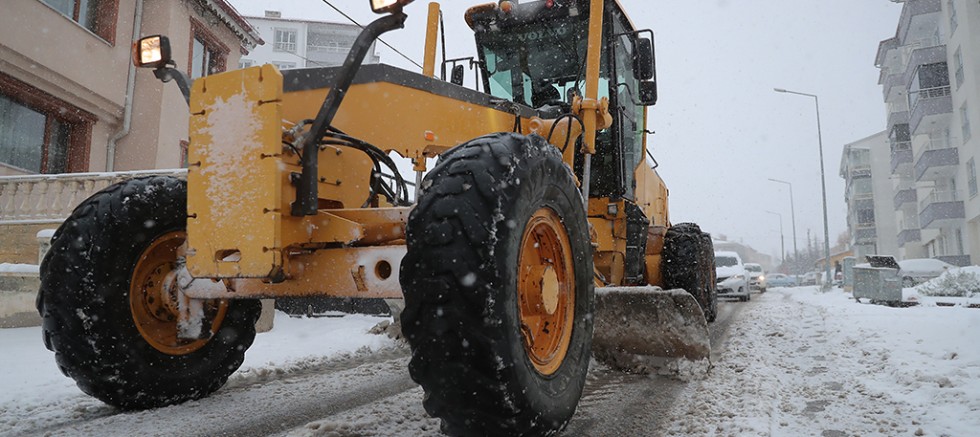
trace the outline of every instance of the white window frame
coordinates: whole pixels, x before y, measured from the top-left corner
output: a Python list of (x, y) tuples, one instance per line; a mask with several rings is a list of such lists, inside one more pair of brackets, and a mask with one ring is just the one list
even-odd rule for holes
[(297, 45), (297, 37), (298, 33), (296, 29), (286, 28), (274, 28), (274, 37), (273, 50), (277, 52), (284, 52), (295, 53)]
[(971, 128), (970, 125), (969, 112), (966, 101), (960, 108), (960, 113), (962, 130), (963, 140), (964, 144), (970, 140), (972, 136)]

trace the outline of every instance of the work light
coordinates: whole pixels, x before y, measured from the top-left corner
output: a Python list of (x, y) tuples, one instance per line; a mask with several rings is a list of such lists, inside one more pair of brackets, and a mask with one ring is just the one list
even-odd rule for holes
[(406, 5), (412, 2), (414, 0), (370, 0), (373, 12), (380, 14), (390, 12), (397, 10)]
[(133, 61), (135, 66), (149, 68), (158, 68), (166, 66), (171, 60), (171, 50), (169, 40), (166, 36), (157, 35), (142, 38), (133, 44)]

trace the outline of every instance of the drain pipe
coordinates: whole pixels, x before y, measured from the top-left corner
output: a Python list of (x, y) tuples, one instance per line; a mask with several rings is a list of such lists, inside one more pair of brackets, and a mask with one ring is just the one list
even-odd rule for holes
[[(133, 107), (133, 97), (135, 89), (136, 73), (136, 68), (132, 61), (130, 61), (125, 100), (124, 106), (123, 123), (122, 129), (114, 134), (107, 144), (106, 161), (106, 171), (110, 172), (114, 171), (114, 160), (117, 143), (117, 141), (127, 136), (130, 132)], [(137, 0), (134, 16), (133, 33), (132, 39), (135, 40), (139, 38), (141, 30), (144, 0)]]

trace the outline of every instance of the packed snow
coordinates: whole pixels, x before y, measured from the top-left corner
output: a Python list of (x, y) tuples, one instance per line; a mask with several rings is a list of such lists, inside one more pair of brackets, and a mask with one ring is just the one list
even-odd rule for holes
[(917, 306), (902, 308), (856, 303), (849, 294), (837, 289), (822, 294), (816, 287), (776, 288), (757, 297), (732, 326), (709, 378), (689, 385), (670, 411), (671, 423), (663, 435), (715, 435), (830, 436), (909, 435), (956, 436), (977, 435), (980, 423), (980, 310), (962, 307)]
[[(636, 430), (639, 435), (745, 436), (840, 436), (899, 435), (970, 436), (980, 429), (980, 352), (976, 333), (980, 331), (980, 310), (963, 306), (948, 307), (925, 305), (900, 308), (858, 303), (839, 288), (823, 294), (815, 287), (775, 288), (747, 303), (724, 303), (743, 306), (722, 342), (713, 346), (713, 367), (705, 379), (687, 382), (669, 408), (663, 429)], [(135, 414), (123, 414), (80, 392), (56, 367), (53, 355), (42, 346), (39, 328), (0, 329), (0, 370), (0, 435), (66, 434), (81, 435), (133, 435), (150, 429), (165, 433), (167, 429), (195, 429), (199, 432), (230, 433), (205, 412), (235, 409), (242, 417), (236, 425), (255, 433), (250, 417), (270, 400), (303, 406), (325, 404), (350, 405), (321, 415), (298, 414), (298, 421), (271, 433), (294, 436), (399, 435), (438, 435), (438, 421), (427, 416), (421, 406), (422, 392), (407, 376), (407, 352), (403, 344), (369, 330), (385, 318), (358, 315), (313, 319), (294, 319), (277, 312), (274, 330), (257, 336), (242, 368), (231, 377), (227, 386), (209, 398), (182, 406)], [(322, 380), (299, 380), (288, 376), (305, 373), (325, 373)], [(363, 392), (378, 393), (370, 399), (345, 399)], [(331, 366), (331, 362), (349, 357), (354, 365)], [(382, 391), (363, 390), (373, 383)]]
[[(101, 402), (82, 393), (71, 379), (61, 374), (55, 362), (54, 354), (44, 347), (39, 326), (27, 328), (0, 329), (0, 343), (3, 347), (0, 362), (0, 435), (27, 433), (43, 428), (51, 423), (65, 423), (105, 406)], [(327, 360), (346, 356), (364, 355), (401, 347), (395, 341), (384, 335), (369, 334), (370, 329), (382, 321), (391, 319), (362, 315), (350, 315), (342, 317), (306, 318), (292, 318), (277, 310), (272, 331), (258, 335), (246, 354), (246, 358), (241, 368), (231, 376), (226, 388), (274, 379), (278, 375), (317, 366)], [(126, 431), (116, 430), (110, 434), (125, 435)], [(135, 424), (134, 433), (139, 433), (139, 424)]]

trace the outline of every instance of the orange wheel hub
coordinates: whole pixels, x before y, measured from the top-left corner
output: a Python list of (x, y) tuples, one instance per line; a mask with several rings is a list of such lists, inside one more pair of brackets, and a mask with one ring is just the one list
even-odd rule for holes
[[(201, 348), (207, 343), (208, 339), (188, 340), (177, 337), (177, 326), (179, 313), (178, 290), (176, 279), (177, 260), (182, 254), (187, 235), (182, 231), (175, 231), (155, 239), (141, 255), (131, 278), (129, 298), (131, 313), (135, 324), (142, 337), (157, 350), (169, 355), (183, 355), (191, 353)], [(205, 303), (202, 329), (206, 332), (216, 333), (227, 311), (227, 301), (215, 300)]]
[(521, 243), (518, 263), (519, 267), (518, 292), (520, 321), (526, 353), (538, 372), (544, 375), (554, 374), (561, 365), (568, 351), (573, 329), (575, 300), (575, 283), (570, 244), (561, 220), (551, 208), (541, 208), (532, 215), (525, 228)]

